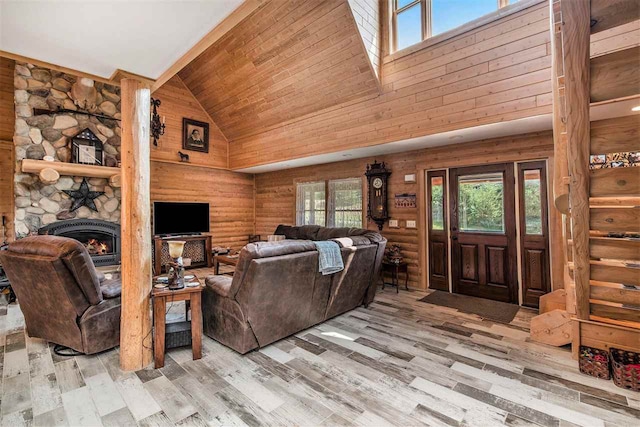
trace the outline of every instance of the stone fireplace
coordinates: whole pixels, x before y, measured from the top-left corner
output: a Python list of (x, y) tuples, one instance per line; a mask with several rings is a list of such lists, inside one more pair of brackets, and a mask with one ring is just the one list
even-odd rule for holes
[(73, 220), (60, 221), (49, 224), (39, 229), (37, 234), (46, 235), (54, 235), (72, 238), (81, 242), (88, 250), (95, 265), (100, 266), (115, 265), (120, 264), (121, 254), (121, 242), (120, 225), (116, 223), (95, 219), (71, 219)]
[[(42, 160), (46, 158), (55, 162), (71, 163), (71, 139), (85, 129), (90, 129), (103, 144), (105, 166), (116, 166), (120, 158), (120, 88), (27, 63), (16, 62), (14, 76), (16, 121), (14, 137), (16, 168), (14, 179), (15, 205), (15, 236), (19, 238), (38, 233), (41, 228), (69, 220), (90, 220), (100, 222), (120, 223), (121, 190), (107, 179), (95, 177), (87, 177), (90, 190), (104, 192), (95, 202), (96, 211), (84, 206), (72, 211), (72, 201), (64, 190), (79, 190), (84, 176), (62, 176), (54, 183), (43, 182), (36, 173), (26, 173), (21, 170), (21, 160)], [(72, 96), (74, 85), (80, 80), (85, 84), (85, 88), (92, 94), (91, 105), (84, 105)], [(34, 115), (34, 108), (55, 111), (59, 109), (88, 111), (103, 116), (98, 117), (70, 112), (63, 112), (50, 115)]]

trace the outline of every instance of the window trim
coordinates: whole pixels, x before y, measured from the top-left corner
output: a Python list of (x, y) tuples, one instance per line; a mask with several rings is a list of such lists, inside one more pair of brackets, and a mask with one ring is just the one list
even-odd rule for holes
[[(383, 59), (383, 64), (396, 60), (421, 50), (464, 34), (503, 18), (542, 3), (546, 3), (546, 0), (520, 0), (512, 4), (508, 4), (508, 0), (495, 0), (502, 4), (506, 5), (500, 7), (495, 11), (435, 36), (425, 37), (423, 32), (423, 41), (399, 50), (396, 49), (396, 19), (395, 10), (396, 0), (388, 0), (388, 17), (386, 21), (388, 29), (387, 33), (389, 42), (387, 48), (388, 52)], [(426, 2), (431, 0), (423, 0)]]
[(366, 208), (368, 201), (368, 194), (366, 190), (366, 177), (350, 176), (346, 176), (348, 177), (325, 179), (310, 180), (302, 179), (294, 179), (294, 192), (295, 196), (294, 205), (294, 221), (297, 227), (298, 211), (297, 186), (301, 184), (310, 184), (324, 182), (325, 188), (325, 227), (329, 227), (328, 222), (329, 224), (329, 181), (339, 181), (360, 179), (361, 183), (362, 201), (362, 228), (367, 228), (367, 213)]

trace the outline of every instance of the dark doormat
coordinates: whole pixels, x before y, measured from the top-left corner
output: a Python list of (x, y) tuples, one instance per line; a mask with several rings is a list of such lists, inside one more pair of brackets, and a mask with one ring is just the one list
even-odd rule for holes
[(485, 319), (501, 323), (510, 323), (514, 318), (520, 307), (517, 305), (486, 299), (440, 291), (435, 291), (424, 298), (418, 300), (418, 301), (427, 303), (456, 309), (463, 312), (477, 315)]

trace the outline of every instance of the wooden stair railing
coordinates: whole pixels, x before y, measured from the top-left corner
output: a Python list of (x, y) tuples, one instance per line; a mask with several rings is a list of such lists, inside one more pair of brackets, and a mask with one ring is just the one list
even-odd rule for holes
[(603, 349), (616, 347), (640, 352), (640, 238), (640, 191), (640, 166), (590, 169), (590, 156), (627, 152), (640, 152), (640, 114), (589, 123), (589, 108), (592, 103), (613, 102), (619, 99), (640, 99), (640, 42), (590, 59), (590, 34), (616, 28), (640, 20), (640, 3), (635, 0), (550, 0), (553, 91), (554, 163), (554, 205), (564, 216), (565, 310), (557, 305), (558, 294), (553, 296), (554, 303), (548, 305), (555, 310), (543, 312), (531, 321), (532, 338), (554, 345), (566, 343), (567, 315), (572, 315), (571, 337), (575, 358), (581, 344)]

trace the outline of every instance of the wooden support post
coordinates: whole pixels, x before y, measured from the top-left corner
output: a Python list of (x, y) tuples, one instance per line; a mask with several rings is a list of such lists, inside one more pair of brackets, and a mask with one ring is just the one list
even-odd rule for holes
[(572, 222), (574, 276), (576, 291), (576, 316), (580, 319), (589, 319), (590, 275), (589, 250), (589, 177), (590, 131), (589, 109), (590, 105), (590, 2), (581, 0), (561, 0), (561, 6), (563, 27), (562, 32), (564, 66), (568, 169), (570, 177), (570, 191), (569, 198)]
[(121, 141), (122, 165), (122, 187), (121, 217), (122, 249), (122, 300), (120, 354), (120, 367), (124, 370), (138, 370), (153, 362), (150, 306), (150, 295), (152, 282), (151, 263), (150, 183), (150, 89), (140, 81), (133, 79), (123, 79), (121, 83), (122, 137)]

